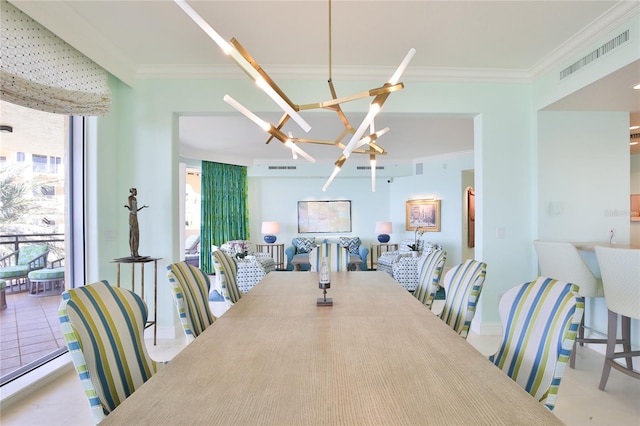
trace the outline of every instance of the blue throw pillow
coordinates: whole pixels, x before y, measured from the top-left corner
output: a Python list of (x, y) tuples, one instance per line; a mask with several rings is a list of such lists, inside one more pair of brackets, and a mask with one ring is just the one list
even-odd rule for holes
[(358, 255), (359, 253), (359, 248), (361, 244), (361, 241), (359, 237), (352, 237), (354, 238), (346, 237), (341, 237), (340, 236), (339, 241), (340, 246), (347, 248), (350, 254)]
[(312, 248), (316, 245), (315, 241), (315, 237), (309, 238), (305, 238), (299, 237), (293, 239), (292, 243), (296, 248), (296, 254), (301, 253), (306, 253), (310, 252)]

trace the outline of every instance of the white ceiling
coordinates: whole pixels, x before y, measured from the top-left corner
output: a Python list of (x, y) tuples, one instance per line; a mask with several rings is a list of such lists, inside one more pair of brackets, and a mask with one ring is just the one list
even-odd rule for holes
[[(640, 10), (639, 1), (396, 1), (332, 0), (332, 77), (337, 87), (340, 80), (361, 77), (386, 81), (410, 47), (418, 50), (403, 78), (405, 84), (413, 80), (435, 78), (461, 78), (530, 81), (570, 52), (575, 52)], [(242, 79), (244, 75), (172, 1), (62, 1), (10, 0), (18, 7), (128, 84), (134, 85), (137, 78), (169, 77), (196, 78), (217, 75)], [(328, 73), (328, 1), (305, 0), (289, 1), (199, 0), (188, 3), (226, 39), (237, 38), (274, 79), (292, 77), (326, 81)], [(379, 141), (389, 152), (389, 159), (404, 160), (473, 149), (471, 118), (396, 114), (383, 111), (376, 121), (377, 128), (390, 126), (392, 130)], [(180, 122), (181, 152), (185, 154), (206, 151), (217, 158), (239, 155), (254, 159), (290, 158), (285, 148), (264, 145), (265, 136), (248, 120), (229, 108), (228, 115), (183, 117)], [(552, 105), (550, 109), (630, 111), (632, 119), (640, 123), (640, 93), (630, 93), (628, 80), (640, 79), (640, 61)], [(327, 138), (334, 139), (341, 129), (336, 114), (310, 113), (309, 120), (314, 128), (325, 129)], [(308, 147), (313, 154), (335, 161), (337, 151), (324, 147)], [(351, 114), (348, 118), (356, 127), (363, 114)], [(263, 117), (277, 122), (279, 116), (264, 113)], [(393, 93), (387, 103), (393, 102)]]

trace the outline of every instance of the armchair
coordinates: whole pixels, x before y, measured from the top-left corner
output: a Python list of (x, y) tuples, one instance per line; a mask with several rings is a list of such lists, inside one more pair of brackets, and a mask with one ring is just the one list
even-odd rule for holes
[(0, 280), (4, 280), (11, 286), (18, 285), (18, 291), (22, 290), (20, 286), (25, 285), (25, 290), (28, 289), (28, 276), (30, 271), (41, 269), (46, 266), (49, 249), (48, 245), (34, 245), (30, 246), (26, 246), (5, 256), (0, 259)]
[[(254, 252), (251, 248), (251, 243), (246, 240), (232, 240), (222, 245), (220, 249), (235, 261), (237, 269), (237, 274), (236, 279), (239, 290), (243, 293), (250, 291), (268, 273), (275, 270), (275, 263), (272, 257), (267, 253)], [(244, 253), (248, 254), (242, 258), (235, 257), (237, 253)]]
[[(308, 262), (308, 256), (310, 251), (317, 245), (315, 237), (297, 237), (292, 239), (291, 245), (286, 248), (285, 252), (287, 259), (287, 270), (290, 271), (297, 270), (308, 271), (311, 266)], [(293, 262), (295, 258), (297, 262), (295, 269)]]
[[(408, 245), (414, 244), (414, 239), (405, 239), (400, 242), (399, 246), (399, 250), (383, 253), (378, 259), (378, 270), (386, 272), (402, 285), (407, 291), (414, 291), (418, 284), (419, 275), (418, 272), (418, 263), (419, 257), (414, 257)], [(425, 242), (422, 240), (418, 240), (419, 255), (427, 255), (431, 253), (435, 250), (442, 250), (442, 246), (431, 242)]]

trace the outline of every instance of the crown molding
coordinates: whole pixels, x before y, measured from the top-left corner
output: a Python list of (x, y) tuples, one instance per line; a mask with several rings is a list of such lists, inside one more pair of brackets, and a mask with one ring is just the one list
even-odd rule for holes
[(594, 20), (591, 24), (575, 34), (569, 39), (532, 67), (528, 73), (531, 80), (535, 79), (557, 67), (567, 62), (567, 58), (572, 58), (607, 34), (628, 21), (633, 17), (640, 14), (640, 2), (636, 1), (619, 1), (607, 11)]

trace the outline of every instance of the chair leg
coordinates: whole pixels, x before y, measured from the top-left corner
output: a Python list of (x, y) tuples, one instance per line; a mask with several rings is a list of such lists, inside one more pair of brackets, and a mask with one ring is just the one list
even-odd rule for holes
[[(630, 325), (631, 321), (630, 317), (628, 317), (621, 315), (621, 324), (622, 340), (623, 352), (627, 353), (631, 352)], [(633, 369), (633, 363), (632, 358), (630, 355), (626, 357), (625, 356), (627, 368), (631, 370)]]
[(577, 340), (574, 340), (573, 347), (570, 356), (569, 361), (569, 365), (571, 369), (575, 369), (575, 362), (576, 354)]
[(613, 357), (615, 351), (617, 332), (617, 313), (608, 310), (608, 318), (607, 341), (606, 353), (603, 368), (599, 389), (604, 391), (611, 369), (611, 362), (614, 362)]
[(580, 346), (584, 346), (584, 316), (583, 314), (578, 330), (578, 340), (580, 344)]

